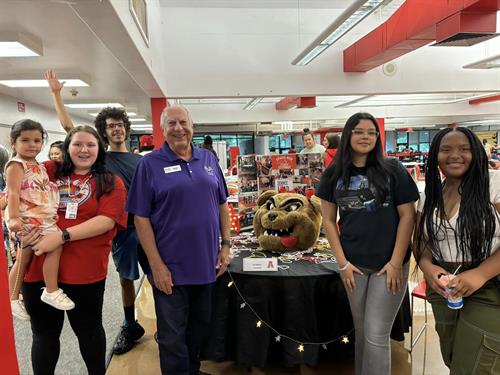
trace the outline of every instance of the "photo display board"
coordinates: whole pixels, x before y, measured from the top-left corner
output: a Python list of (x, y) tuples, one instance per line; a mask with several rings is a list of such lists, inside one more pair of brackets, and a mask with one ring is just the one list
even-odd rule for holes
[(306, 195), (313, 194), (318, 185), (324, 170), (324, 163), (322, 154), (316, 153), (310, 154), (261, 155), (242, 155), (238, 156), (237, 164), (238, 172), (238, 203), (239, 225), (242, 230), (251, 228), (253, 224), (254, 209), (257, 204), (258, 197), (264, 192), (268, 190), (275, 190), (279, 192), (291, 192)]

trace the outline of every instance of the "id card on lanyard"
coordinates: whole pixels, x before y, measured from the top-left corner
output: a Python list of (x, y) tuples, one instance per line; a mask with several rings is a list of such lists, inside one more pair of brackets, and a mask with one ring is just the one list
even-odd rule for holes
[(78, 203), (79, 202), (75, 201), (79, 196), (81, 192), (84, 185), (89, 181), (92, 176), (93, 175), (89, 175), (84, 181), (79, 181), (79, 191), (74, 194), (71, 193), (71, 181), (69, 177), (68, 178), (68, 194), (69, 198), (73, 198), (73, 201), (67, 203), (66, 207), (65, 218), (67, 219), (71, 219), (73, 220), (77, 218), (78, 210)]
[(77, 218), (78, 207), (78, 203), (76, 202), (68, 202), (66, 206), (65, 218), (68, 219), (73, 219), (73, 220)]

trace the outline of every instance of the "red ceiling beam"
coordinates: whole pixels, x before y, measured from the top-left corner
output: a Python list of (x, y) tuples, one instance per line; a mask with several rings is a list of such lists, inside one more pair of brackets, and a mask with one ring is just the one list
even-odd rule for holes
[(286, 97), (281, 100), (275, 105), (276, 110), (288, 110), (292, 108), (312, 108), (316, 107), (316, 97)]
[(496, 13), (500, 8), (500, 0), (407, 0), (387, 21), (344, 50), (344, 72), (365, 72), (421, 47), (434, 41), (441, 41), (460, 32), (494, 33), (496, 29)]
[(496, 101), (500, 101), (500, 94), (496, 95), (481, 98), (469, 100), (469, 104), (474, 105)]

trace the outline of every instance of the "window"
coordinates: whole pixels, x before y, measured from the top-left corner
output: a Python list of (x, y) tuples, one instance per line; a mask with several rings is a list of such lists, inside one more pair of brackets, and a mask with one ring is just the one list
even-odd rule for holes
[(269, 137), (269, 148), (271, 152), (274, 152), (278, 154), (286, 154), (291, 147), (292, 143), (292, 137), (289, 135), (275, 135)]
[[(193, 143), (200, 147), (203, 143), (206, 135), (211, 135), (213, 142), (222, 141), (226, 142), (226, 152), (230, 147), (237, 146), (240, 148), (240, 154), (243, 155), (254, 154), (254, 138), (252, 134), (236, 134), (208, 133), (205, 134), (201, 133), (197, 133), (193, 135)], [(229, 166), (229, 162), (229, 153), (227, 153), (227, 162)]]
[(129, 6), (133, 18), (138, 28), (138, 29), (146, 44), (149, 46), (149, 37), (147, 11), (147, 4), (145, 0), (130, 0)]
[(397, 144), (407, 144), (408, 142), (408, 133), (405, 131), (398, 131), (397, 134)]
[(426, 143), (430, 142), (430, 132), (428, 131), (423, 131), (419, 132), (419, 142), (422, 143)]
[(423, 152), (427, 152), (429, 151), (430, 143), (420, 143), (419, 151)]

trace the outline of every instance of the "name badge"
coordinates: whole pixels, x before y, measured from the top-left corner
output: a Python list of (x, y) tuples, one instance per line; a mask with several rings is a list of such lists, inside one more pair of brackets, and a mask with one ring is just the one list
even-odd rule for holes
[(170, 173), (177, 172), (181, 171), (181, 169), (180, 165), (174, 165), (176, 166), (165, 167), (164, 169), (164, 173), (166, 174)]
[(266, 258), (261, 258), (247, 257), (243, 259), (243, 271), (251, 271), (253, 272), (258, 271), (278, 271), (278, 261), (276, 257)]
[(77, 218), (78, 204), (79, 203), (73, 202), (68, 202), (66, 206), (65, 218), (68, 219), (75, 219)]

